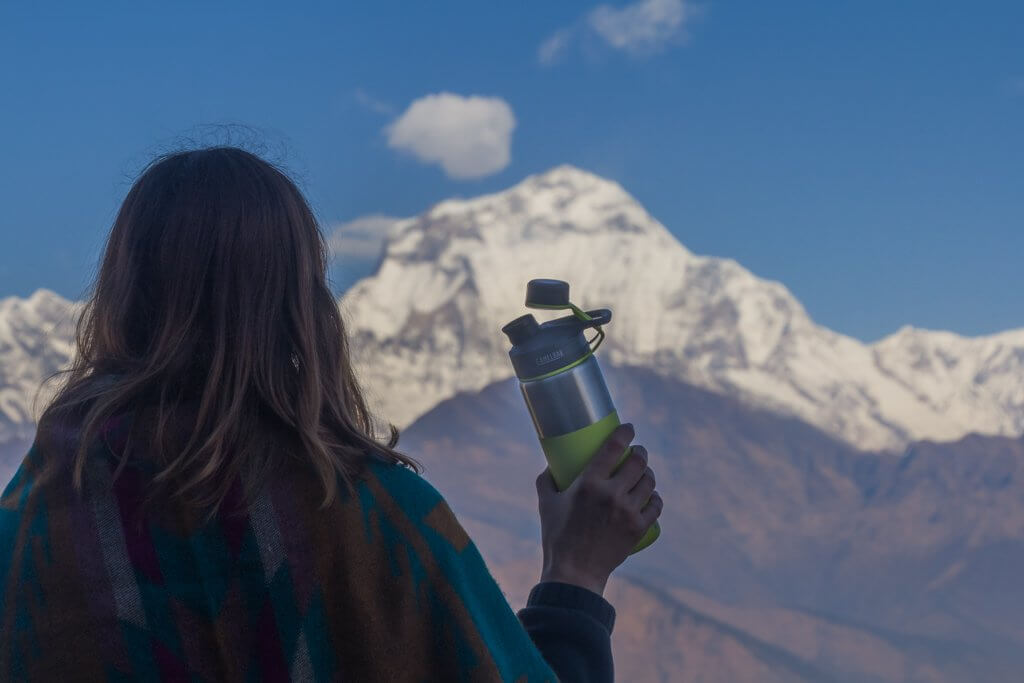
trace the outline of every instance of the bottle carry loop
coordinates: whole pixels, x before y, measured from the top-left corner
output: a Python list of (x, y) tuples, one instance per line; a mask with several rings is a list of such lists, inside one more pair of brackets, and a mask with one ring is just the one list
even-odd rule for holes
[[(597, 334), (588, 341), (588, 345), (591, 345), (591, 353), (595, 352), (605, 338), (605, 333), (602, 328), (603, 324), (609, 322), (612, 313), (607, 309), (597, 309), (587, 312), (570, 302), (563, 305), (554, 305), (533, 303), (528, 301), (525, 306), (536, 309), (559, 310), (570, 309), (575, 316), (586, 323), (583, 328), (593, 327)], [(596, 338), (597, 343), (593, 344)]]

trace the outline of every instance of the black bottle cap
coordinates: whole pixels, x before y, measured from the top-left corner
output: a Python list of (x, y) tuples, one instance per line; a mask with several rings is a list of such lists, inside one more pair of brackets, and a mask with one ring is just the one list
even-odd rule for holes
[(540, 306), (549, 307), (569, 307), (569, 284), (564, 281), (552, 279), (533, 279), (528, 282), (525, 305), (529, 307)]

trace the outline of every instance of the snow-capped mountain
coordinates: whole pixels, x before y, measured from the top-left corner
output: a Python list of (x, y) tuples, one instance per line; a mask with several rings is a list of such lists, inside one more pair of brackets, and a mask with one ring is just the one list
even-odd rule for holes
[(75, 319), (81, 308), (81, 303), (68, 301), (50, 290), (40, 289), (27, 298), (9, 297), (0, 300), (0, 445), (13, 441), (31, 441), (35, 431), (35, 421), (39, 412), (49, 401), (56, 382), (52, 382), (39, 394), (37, 406), (31, 405), (43, 379), (55, 371), (64, 367), (71, 361), (74, 351), (73, 339)]
[(898, 449), (915, 439), (952, 440), (970, 432), (1010, 435), (1024, 433), (1024, 329), (976, 339), (907, 328), (872, 346), (817, 325), (782, 284), (757, 278), (733, 260), (693, 255), (618, 184), (566, 165), (528, 178), (506, 191), (469, 200), (446, 200), (420, 216), (404, 220), (392, 229), (376, 274), (357, 283), (341, 300), (363, 377), (379, 399), (383, 415), (405, 426), (441, 401), (461, 391), (474, 391), (512, 375), (500, 326), (522, 313), (525, 282), (538, 276), (569, 280), (573, 302), (586, 308), (609, 306), (615, 311), (601, 355), (609, 363), (647, 366), (660, 374), (739, 397), (752, 404), (797, 416), (863, 449)]
[[(931, 410), (956, 420), (958, 427), (984, 434), (1018, 435), (1024, 432), (1024, 329), (976, 338), (965, 338), (948, 332), (920, 330), (907, 326), (871, 346), (879, 370), (900, 382)], [(993, 406), (1002, 406), (1005, 411), (993, 410)]]
[[(784, 285), (756, 277), (733, 260), (693, 255), (619, 185), (568, 165), (528, 178), (506, 191), (473, 199), (444, 201), (418, 217), (401, 220), (391, 228), (376, 273), (353, 286), (339, 302), (351, 336), (357, 368), (381, 415), (403, 427), (458, 392), (474, 392), (512, 375), (501, 325), (522, 314), (525, 283), (536, 276), (569, 280), (573, 302), (586, 308), (611, 307), (614, 313), (600, 356), (605, 364), (635, 365), (804, 420), (862, 449), (898, 449), (914, 439), (952, 440), (971, 432), (1007, 435), (1024, 434), (1024, 329), (978, 338), (906, 328), (872, 346), (816, 325)], [(81, 306), (41, 289), (26, 300), (12, 297), (0, 301), (0, 442), (30, 437), (34, 429), (30, 401), (42, 378), (71, 360), (74, 317)]]

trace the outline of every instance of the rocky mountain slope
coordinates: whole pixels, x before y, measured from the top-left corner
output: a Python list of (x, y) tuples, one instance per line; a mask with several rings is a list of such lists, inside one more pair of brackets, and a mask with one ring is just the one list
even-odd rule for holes
[[(624, 617), (614, 638), (617, 662), (644, 674), (630, 680), (699, 681), (816, 680), (857, 681), (1016, 681), (1024, 664), (1024, 587), (1018, 579), (1024, 571), (1024, 439), (972, 436), (953, 443), (915, 442), (902, 457), (858, 451), (811, 426), (657, 374), (645, 368), (609, 368), (609, 383), (624, 412), (637, 426), (637, 442), (647, 445), (665, 503), (661, 539), (627, 560), (617, 573), (624, 584), (613, 594)], [(514, 380), (502, 380), (477, 393), (463, 393), (440, 404), (405, 430), (399, 446), (425, 464), (425, 474), (445, 495), (499, 577), (513, 589), (512, 599), (521, 599), (540, 571), (539, 532), (533, 478), (545, 465)]]

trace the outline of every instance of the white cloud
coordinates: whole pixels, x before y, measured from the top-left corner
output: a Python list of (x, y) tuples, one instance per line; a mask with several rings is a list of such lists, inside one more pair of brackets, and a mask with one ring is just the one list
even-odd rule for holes
[(457, 179), (473, 179), (496, 173), (509, 164), (511, 139), (516, 122), (512, 109), (503, 99), (497, 97), (465, 96), (443, 92), (426, 96), (413, 101), (402, 115), (385, 129), (390, 148), (408, 151), (423, 163), (438, 163), (448, 176)]
[(541, 64), (548, 65), (552, 64), (559, 60), (566, 51), (569, 45), (571, 34), (570, 29), (561, 29), (553, 34), (542, 43), (538, 49), (538, 59)]
[(357, 103), (366, 109), (375, 113), (389, 116), (393, 116), (395, 112), (395, 108), (389, 104), (371, 95), (361, 88), (357, 88), (354, 92), (354, 97)]
[(604, 4), (589, 12), (588, 20), (590, 27), (612, 47), (635, 53), (642, 53), (657, 50), (679, 37), (685, 21), (690, 15), (690, 10), (683, 0), (641, 0), (617, 9)]
[(380, 254), (385, 240), (392, 229), (401, 219), (383, 215), (367, 215), (335, 226), (327, 236), (327, 242), (332, 260), (364, 261), (376, 259)]
[(694, 6), (687, 0), (639, 0), (621, 7), (600, 5), (589, 11), (581, 22), (555, 32), (541, 44), (538, 50), (538, 61), (545, 66), (555, 62), (568, 50), (574, 33), (583, 36), (590, 35), (595, 36), (612, 48), (636, 55), (652, 54), (671, 44), (681, 42), (687, 22), (696, 14)]

